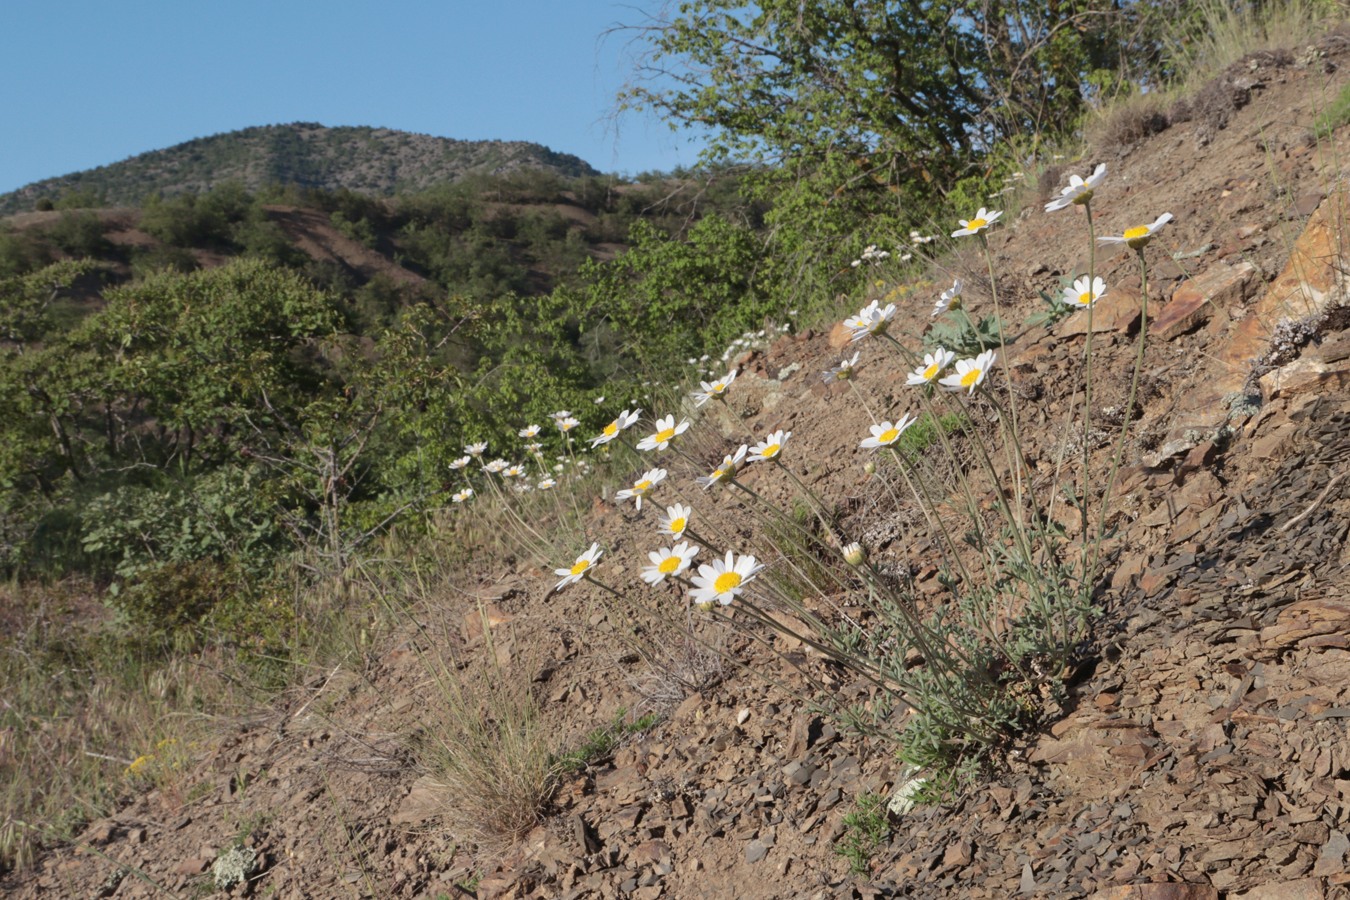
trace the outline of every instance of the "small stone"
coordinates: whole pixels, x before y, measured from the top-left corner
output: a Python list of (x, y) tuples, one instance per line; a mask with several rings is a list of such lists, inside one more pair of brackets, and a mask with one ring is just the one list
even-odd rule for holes
[(1313, 876), (1323, 876), (1344, 871), (1345, 855), (1350, 849), (1350, 838), (1342, 831), (1332, 830), (1328, 839), (1321, 849), (1319, 856), (1313, 870)]
[(750, 717), (751, 713), (749, 709), (745, 708), (740, 710), (737, 716), (737, 725), (740, 726), (745, 724)]
[(970, 864), (973, 858), (972, 845), (968, 839), (961, 839), (948, 845), (943, 857), (943, 866), (949, 866), (964, 867)]
[(757, 839), (749, 842), (746, 847), (745, 854), (746, 862), (752, 864), (762, 861), (768, 855), (769, 847), (761, 840)]

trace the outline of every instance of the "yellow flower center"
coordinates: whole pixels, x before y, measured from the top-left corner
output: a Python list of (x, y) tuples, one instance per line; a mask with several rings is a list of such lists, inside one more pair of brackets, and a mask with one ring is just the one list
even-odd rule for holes
[(658, 566), (658, 571), (664, 574), (672, 574), (679, 568), (682, 558), (678, 556), (671, 556), (661, 561)]
[(977, 230), (986, 227), (988, 224), (987, 220), (980, 218), (970, 220), (967, 224), (967, 230)]
[(686, 526), (686, 519), (682, 517), (671, 520), (669, 526), (670, 531), (675, 535), (682, 534)]
[(648, 490), (652, 485), (652, 481), (645, 479), (638, 482), (634, 485), (633, 491), (636, 493), (642, 493)]
[(770, 444), (761, 451), (761, 456), (766, 459), (775, 457), (781, 451), (781, 444)]
[(570, 574), (574, 576), (583, 574), (590, 567), (591, 563), (589, 560), (583, 559), (579, 559), (570, 570)]
[(1088, 291), (1080, 294), (1078, 298), (1079, 305), (1087, 306), (1091, 304), (1093, 300), (1092, 292)]
[(1133, 228), (1128, 229), (1123, 233), (1123, 237), (1127, 240), (1134, 240), (1148, 236), (1150, 229), (1146, 226), (1138, 226)]
[(710, 393), (721, 393), (725, 389), (725, 385), (720, 382), (713, 384), (711, 388)]
[(924, 380), (930, 381), (937, 375), (940, 370), (940, 367), (938, 363), (933, 363), (924, 369), (922, 375)]
[(713, 586), (714, 590), (718, 593), (725, 593), (739, 586), (742, 582), (742, 576), (738, 573), (734, 571), (728, 571), (718, 576), (715, 580)]
[(660, 444), (668, 441), (675, 435), (675, 428), (668, 428), (657, 432), (654, 436), (654, 442)]
[(972, 368), (963, 375), (960, 380), (960, 385), (965, 388), (971, 387), (978, 382), (982, 375), (982, 370), (978, 368)]
[(899, 430), (895, 428), (890, 428), (881, 433), (877, 438), (878, 442), (881, 444), (889, 444), (898, 438), (899, 434)]
[(605, 436), (612, 437), (616, 435), (619, 429), (617, 420), (610, 423), (604, 428), (603, 433)]

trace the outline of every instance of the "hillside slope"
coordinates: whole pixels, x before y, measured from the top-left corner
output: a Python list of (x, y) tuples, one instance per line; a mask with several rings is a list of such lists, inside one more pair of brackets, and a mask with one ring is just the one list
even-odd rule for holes
[[(998, 771), (942, 807), (901, 818), (860, 877), (833, 851), (856, 797), (893, 791), (902, 775), (891, 745), (838, 730), (807, 701), (814, 687), (781, 661), (790, 654), (822, 685), (863, 703), (870, 687), (770, 634), (765, 648), (733, 635), (724, 648), (750, 671), (727, 665), (724, 679), (665, 707), (661, 723), (565, 780), (546, 819), (503, 858), (473, 858), (441, 826), (438, 815), (455, 803), (413, 759), (418, 740), (435, 728), (431, 658), (452, 653), (489, 672), (488, 657), (533, 690), (561, 747), (651, 699), (640, 658), (622, 639), (628, 621), (583, 586), (557, 594), (543, 561), (493, 558), (486, 527), (469, 563), (390, 641), (348, 666), (324, 671), (200, 751), (170, 790), (130, 791), (126, 807), (6, 886), (16, 897), (192, 895), (209, 889), (213, 859), (238, 842), (260, 862), (251, 891), (285, 897), (867, 897), (1197, 900), (1345, 897), (1350, 878), (1350, 756), (1344, 722), (1350, 714), (1350, 483), (1350, 326), (1345, 289), (1350, 201), (1339, 164), (1350, 152), (1350, 130), (1309, 139), (1325, 101), (1350, 83), (1347, 48), (1333, 42), (1316, 68), (1266, 58), (1243, 67), (1244, 101), (1220, 129), (1189, 120), (1071, 169), (1107, 162), (1110, 175), (1092, 202), (1101, 234), (1117, 234), (1168, 210), (1176, 219), (1152, 246), (1147, 297), (1131, 252), (1102, 250), (1096, 266), (1113, 291), (1094, 327), (1102, 375), (1096, 422), (1125, 400), (1143, 305), (1150, 315), (1141, 412), (1122, 472), (1119, 514), (1096, 656), (1075, 681), (1066, 708), (1045, 711), (1045, 728), (1010, 745)], [(881, 489), (864, 475), (858, 443), (871, 421), (844, 384), (823, 385), (819, 372), (837, 363), (849, 337), (840, 331), (787, 334), (766, 350), (743, 353), (726, 407), (708, 404), (685, 444), (700, 464), (775, 428), (794, 432), (784, 459), (822, 495), (841, 499), (855, 533), (875, 534), (876, 557), (898, 565), (932, 538), (918, 514), (879, 510)], [(1086, 229), (1077, 209), (1048, 216), (1030, 189), (1022, 213), (1007, 216), (989, 238), (1010, 322), (1021, 322), (1065, 276), (1086, 270)], [(1086, 321), (1070, 317), (1050, 328), (1020, 327), (1008, 348), (1010, 376), (1027, 405), (1024, 438), (1041, 475), (1052, 467), (1083, 352)], [(630, 581), (658, 527), (651, 512), (580, 497), (615, 581)], [(667, 455), (670, 477), (656, 501), (693, 503), (700, 522), (733, 521), (718, 538), (741, 542), (754, 519), (733, 495), (695, 488), (696, 465)], [(912, 335), (928, 326), (930, 299), (955, 275), (977, 286), (984, 260), (968, 245), (936, 263), (924, 293), (906, 298), (891, 330)], [(856, 386), (877, 408), (905, 410), (905, 363), (871, 341)], [(795, 495), (783, 473), (762, 465), (745, 471), (745, 484), (774, 503)], [(1281, 319), (1309, 321), (1307, 338), (1266, 356)], [(641, 594), (661, 603), (684, 604), (678, 594)]]
[(0, 215), (30, 210), (40, 197), (58, 198), (69, 191), (88, 192), (106, 206), (136, 205), (152, 194), (201, 193), (228, 182), (239, 182), (251, 191), (267, 185), (278, 184), (329, 190), (345, 189), (378, 196), (421, 190), (474, 175), (501, 174), (523, 169), (540, 169), (570, 176), (600, 174), (583, 160), (537, 144), (519, 141), (465, 141), (373, 127), (326, 127), (312, 122), (257, 127), (196, 139), (98, 168), (46, 179), (0, 196)]

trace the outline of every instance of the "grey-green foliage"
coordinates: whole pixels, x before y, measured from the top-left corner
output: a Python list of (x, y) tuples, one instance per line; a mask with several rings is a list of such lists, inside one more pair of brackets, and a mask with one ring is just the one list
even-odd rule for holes
[(974, 322), (965, 314), (957, 315), (949, 313), (933, 323), (923, 336), (923, 342), (926, 347), (941, 347), (955, 353), (960, 357), (973, 356), (987, 349), (997, 348), (1000, 344), (1000, 329), (998, 320), (993, 316), (985, 316)]

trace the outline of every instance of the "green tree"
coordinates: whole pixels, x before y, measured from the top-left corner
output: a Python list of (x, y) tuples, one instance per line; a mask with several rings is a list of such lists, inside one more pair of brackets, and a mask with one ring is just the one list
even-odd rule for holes
[(768, 226), (790, 256), (807, 243), (838, 255), (864, 224), (875, 233), (889, 223), (873, 221), (877, 215), (890, 216), (896, 229), (920, 225), (939, 212), (934, 205), (956, 181), (976, 171), (986, 150), (1001, 138), (1056, 129), (1075, 122), (1084, 104), (1082, 85), (1089, 73), (1118, 65), (1114, 27), (1125, 22), (1116, 0), (986, 0), (979, 2), (889, 0), (690, 0), (637, 27), (642, 49), (633, 81), (620, 97), (620, 106), (653, 110), (676, 126), (708, 132), (707, 162), (749, 161), (762, 166), (755, 174), (759, 198), (776, 204)]

